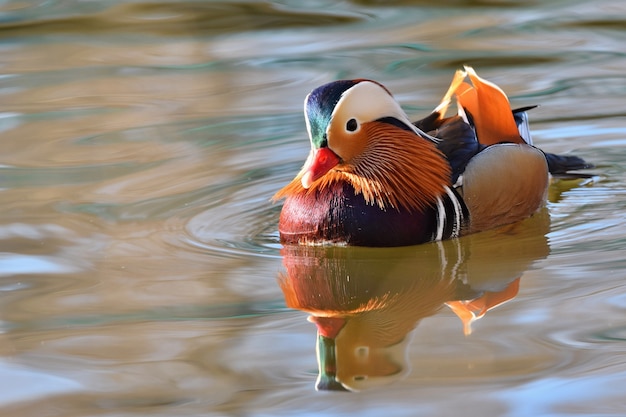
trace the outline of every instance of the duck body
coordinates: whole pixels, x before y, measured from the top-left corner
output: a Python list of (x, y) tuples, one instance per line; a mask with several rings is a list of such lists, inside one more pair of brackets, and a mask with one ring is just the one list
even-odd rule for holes
[[(531, 144), (525, 109), (512, 111), (502, 90), (477, 76), (473, 69), (466, 67), (456, 73), (448, 92), (432, 113), (422, 120), (412, 123), (385, 87), (372, 80), (344, 80), (330, 83), (313, 90), (305, 101), (305, 115), (312, 149), (305, 164), (294, 180), (276, 194), (275, 199), (285, 198), (279, 221), (280, 238), (283, 244), (333, 244), (367, 246), (404, 246), (452, 238), (522, 220), (536, 212), (545, 202), (550, 173), (589, 167), (581, 158), (546, 154)], [(459, 113), (449, 118), (444, 114), (455, 96)]]
[(401, 246), (422, 243), (432, 240), (436, 233), (437, 223), (437, 209), (433, 206), (427, 206), (422, 210), (413, 212), (402, 208), (387, 210), (366, 202), (361, 194), (356, 194), (354, 188), (347, 183), (339, 183), (314, 193), (302, 193), (286, 199), (281, 213), (280, 232), (282, 242), (293, 244), (344, 244), (360, 246)]

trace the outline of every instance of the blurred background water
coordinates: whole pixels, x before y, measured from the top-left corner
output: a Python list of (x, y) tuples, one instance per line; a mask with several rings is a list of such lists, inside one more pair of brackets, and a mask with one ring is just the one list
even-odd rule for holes
[[(626, 2), (614, 0), (299, 1), (83, 1), (0, 0), (0, 414), (10, 416), (353, 416), (540, 415), (624, 415), (626, 411), (626, 261), (626, 173)], [(552, 184), (547, 211), (519, 225), (454, 241), (408, 249), (281, 252), (276, 226), (280, 206), (269, 198), (295, 175), (309, 151), (301, 104), (311, 88), (338, 78), (372, 78), (385, 84), (414, 119), (427, 114), (439, 101), (456, 69), (466, 63), (508, 92), (513, 106), (542, 105), (530, 113), (535, 143), (550, 152), (577, 154), (596, 164), (593, 181), (561, 180)], [(350, 394), (314, 390), (331, 386), (334, 375), (357, 392)], [(325, 334), (338, 322), (349, 320), (341, 336)], [(361, 359), (371, 349), (371, 363)]]

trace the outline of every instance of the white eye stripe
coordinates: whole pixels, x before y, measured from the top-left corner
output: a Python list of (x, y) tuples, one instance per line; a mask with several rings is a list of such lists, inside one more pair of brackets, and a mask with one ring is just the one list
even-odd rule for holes
[(347, 122), (352, 119), (356, 120), (358, 124), (374, 121), (382, 118), (391, 117), (399, 120), (420, 136), (437, 142), (437, 140), (414, 126), (408, 118), (406, 114), (388, 91), (384, 89), (381, 85), (371, 81), (361, 81), (345, 91), (335, 106), (331, 115), (331, 121), (327, 127), (327, 134), (329, 133), (331, 125), (338, 123), (345, 123), (341, 128), (347, 132), (351, 132), (347, 127)]

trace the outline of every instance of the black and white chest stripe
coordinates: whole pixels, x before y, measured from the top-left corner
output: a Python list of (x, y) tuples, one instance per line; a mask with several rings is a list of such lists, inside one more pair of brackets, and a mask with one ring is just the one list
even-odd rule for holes
[(437, 226), (432, 238), (435, 241), (452, 238), (460, 236), (462, 229), (469, 221), (469, 213), (467, 208), (461, 197), (452, 189), (446, 186), (445, 189), (446, 193), (437, 199), (436, 210), (436, 214)]

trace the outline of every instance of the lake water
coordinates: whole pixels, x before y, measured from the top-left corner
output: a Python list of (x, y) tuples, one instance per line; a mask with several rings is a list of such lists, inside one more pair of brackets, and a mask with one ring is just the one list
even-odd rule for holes
[[(494, 416), (626, 416), (626, 2), (619, 0), (345, 1), (60, 1), (6, 0), (0, 2), (0, 415), (12, 416), (450, 416), (454, 413)], [(278, 241), (277, 220), (281, 205), (270, 202), (271, 195), (296, 175), (309, 149), (302, 113), (302, 100), (313, 87), (340, 78), (371, 78), (386, 84), (413, 118), (426, 115), (439, 101), (456, 69), (466, 63), (508, 92), (513, 106), (542, 105), (530, 113), (535, 143), (546, 151), (576, 154), (596, 164), (591, 180), (557, 180), (551, 187), (547, 209), (523, 223), (449, 242), (396, 249), (331, 248), (283, 249)], [(334, 392), (330, 388), (351, 388), (354, 392)]]

